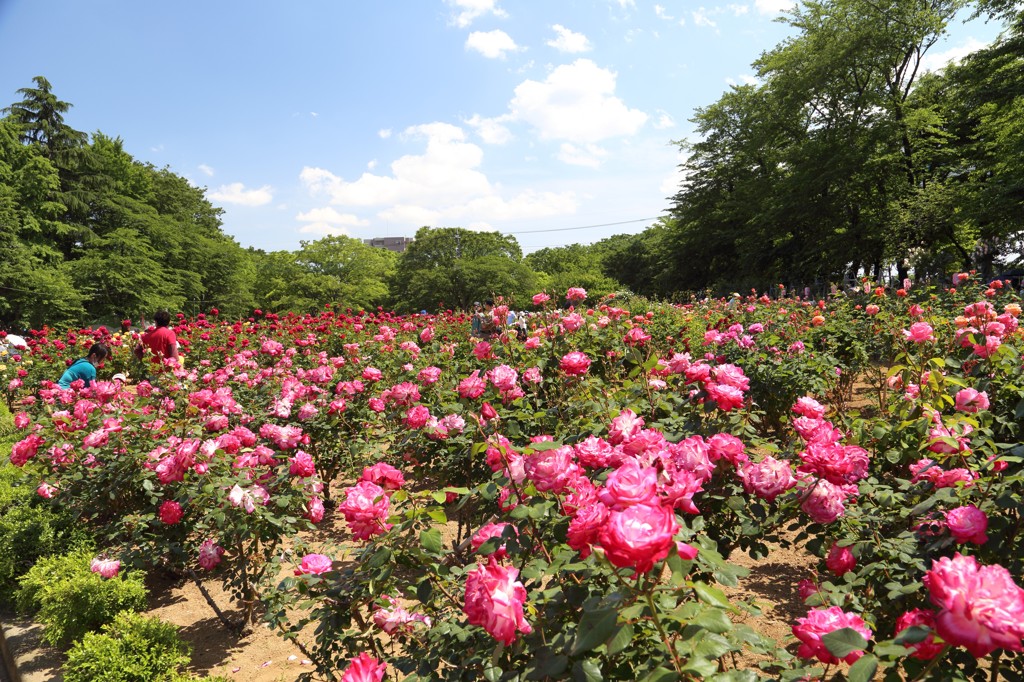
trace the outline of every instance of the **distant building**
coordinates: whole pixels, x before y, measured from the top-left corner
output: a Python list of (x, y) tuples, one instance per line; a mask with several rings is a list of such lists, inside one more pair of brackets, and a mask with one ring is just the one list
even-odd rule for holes
[(408, 245), (412, 243), (413, 238), (407, 237), (385, 237), (381, 238), (363, 239), (364, 243), (375, 248), (383, 248), (398, 253), (402, 253), (407, 249)]

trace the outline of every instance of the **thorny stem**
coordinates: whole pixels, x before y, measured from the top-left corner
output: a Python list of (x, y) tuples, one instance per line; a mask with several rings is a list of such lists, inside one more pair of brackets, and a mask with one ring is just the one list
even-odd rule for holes
[(682, 664), (664, 629), (658, 614), (654, 603), (652, 591), (648, 591), (645, 596), (652, 615), (652, 619), (661, 637), (662, 641), (670, 655), (672, 659), (675, 670), (679, 675), (683, 675), (682, 670)]
[(943, 648), (943, 650), (937, 655), (913, 678), (908, 682), (915, 682), (918, 680), (923, 680), (928, 679), (929, 673), (935, 668), (939, 661), (944, 659), (946, 651), (948, 651), (949, 647), (948, 645)]

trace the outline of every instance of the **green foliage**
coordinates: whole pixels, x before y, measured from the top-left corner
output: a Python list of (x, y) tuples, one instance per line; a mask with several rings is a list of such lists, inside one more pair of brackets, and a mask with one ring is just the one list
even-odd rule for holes
[(179, 669), (190, 662), (190, 647), (178, 637), (176, 626), (161, 621), (157, 618), (147, 618), (131, 612), (122, 612), (99, 633), (89, 632), (68, 651), (68, 660), (63, 669), (64, 680), (68, 682), (91, 682), (95, 680), (110, 682), (168, 682), (181, 678)]
[(6, 463), (0, 469), (0, 594), (5, 602), (13, 598), (18, 579), (29, 570), (38, 559), (78, 548), (91, 547), (91, 540), (85, 528), (75, 523), (66, 512), (39, 497), (31, 485), (27, 485), (22, 471)]
[(79, 551), (71, 554), (40, 559), (19, 581), (20, 586), (15, 599), (20, 610), (35, 613), (35, 618), (44, 625), (43, 638), (50, 645), (67, 644), (78, 640), (85, 634), (111, 622), (122, 610), (137, 611), (145, 609), (147, 593), (141, 572), (124, 572), (113, 578), (105, 579), (90, 570), (91, 554), (87, 551)]
[[(981, 11), (1007, 19), (1011, 28), (993, 44), (940, 72), (924, 74), (922, 61), (966, 2), (958, 0), (924, 3), (878, 3), (862, 0), (817, 0), (799, 4), (782, 19), (797, 32), (754, 62), (762, 83), (737, 87), (696, 112), (697, 142), (683, 143), (687, 180), (673, 199), (674, 225), (664, 242), (671, 257), (663, 260), (673, 290), (765, 290), (777, 283), (826, 285), (867, 271), (877, 278), (891, 265), (902, 280), (912, 267), (918, 279), (976, 267), (988, 276), (996, 273), (1002, 259), (1017, 258), (1020, 234), (1019, 213), (1024, 187), (1019, 159), (1024, 147), (1021, 88), (1024, 20), (1001, 0), (981, 4)], [(640, 286), (621, 280), (641, 293), (661, 293), (651, 277)]]
[(520, 246), (514, 237), (494, 232), (478, 232), (461, 228), (435, 228), (423, 227), (417, 233), (415, 239), (401, 255), (391, 285), (392, 302), (398, 310), (407, 311), (450, 309), (469, 309), (474, 301), (501, 296), (512, 304), (520, 307), (526, 304), (536, 287), (534, 272), (523, 262)]

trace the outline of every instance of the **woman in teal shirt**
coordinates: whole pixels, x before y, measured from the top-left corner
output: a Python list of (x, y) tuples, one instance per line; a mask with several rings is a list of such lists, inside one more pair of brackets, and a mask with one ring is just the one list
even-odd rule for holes
[(108, 348), (103, 343), (95, 343), (90, 349), (87, 357), (76, 360), (60, 377), (58, 384), (62, 389), (69, 389), (72, 382), (81, 379), (88, 388), (96, 379), (97, 375), (96, 368), (109, 354)]

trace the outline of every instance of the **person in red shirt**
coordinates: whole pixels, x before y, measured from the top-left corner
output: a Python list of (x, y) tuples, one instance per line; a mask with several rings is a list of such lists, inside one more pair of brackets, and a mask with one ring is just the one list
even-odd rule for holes
[(177, 339), (174, 331), (170, 329), (170, 313), (165, 310), (160, 310), (154, 314), (155, 328), (151, 328), (142, 334), (141, 343), (135, 347), (134, 354), (141, 361), (147, 353), (162, 361), (169, 358), (177, 362), (178, 358)]

